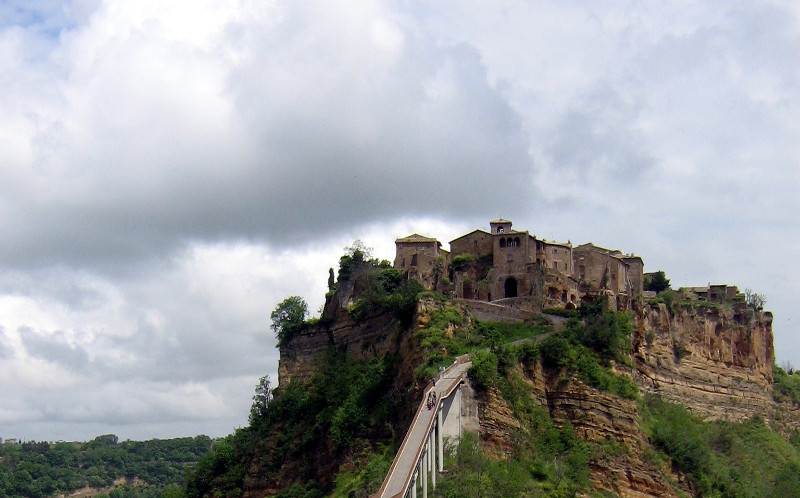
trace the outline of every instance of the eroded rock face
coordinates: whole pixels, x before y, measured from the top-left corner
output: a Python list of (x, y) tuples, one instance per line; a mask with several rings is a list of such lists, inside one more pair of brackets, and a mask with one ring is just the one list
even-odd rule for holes
[[(552, 419), (559, 425), (569, 421), (578, 436), (590, 442), (599, 443), (611, 440), (622, 444), (624, 453), (611, 457), (599, 459), (591, 462), (591, 477), (593, 488), (611, 492), (618, 496), (639, 498), (680, 496), (674, 488), (685, 491), (685, 487), (668, 481), (669, 469), (656, 468), (644, 461), (643, 456), (646, 440), (638, 425), (639, 414), (636, 402), (619, 397), (586, 385), (573, 376), (567, 376), (565, 371), (550, 371), (542, 368), (541, 363), (517, 366), (517, 371), (530, 388), (530, 394), (541, 406), (546, 406)], [(480, 395), (480, 435), (487, 453), (497, 458), (510, 457), (512, 450), (511, 436), (520, 426), (520, 422), (515, 417), (511, 408), (496, 390), (490, 389)]]
[(666, 400), (684, 405), (694, 413), (704, 418), (741, 421), (758, 414), (770, 419), (774, 410), (772, 396), (772, 369), (774, 358), (771, 314), (757, 312), (743, 303), (732, 305), (701, 305), (677, 307), (674, 314), (669, 313), (665, 304), (661, 303), (655, 306), (637, 304), (635, 329), (632, 339), (635, 370), (634, 378), (643, 390), (659, 395)]
[(513, 446), (511, 433), (520, 428), (520, 422), (514, 415), (513, 411), (499, 392), (495, 388), (490, 388), (483, 395), (478, 407), (480, 425), (479, 430), (480, 436), (485, 444), (484, 449), (489, 456), (498, 459), (505, 459), (511, 455)]
[(298, 334), (280, 346), (280, 355), (278, 372), (279, 384), (284, 387), (292, 380), (306, 381), (318, 368), (320, 361), (331, 345), (347, 353), (350, 357), (360, 360), (366, 360), (397, 349), (398, 331), (397, 323), (387, 312), (372, 317), (360, 323), (345, 318), (327, 325), (315, 325)]

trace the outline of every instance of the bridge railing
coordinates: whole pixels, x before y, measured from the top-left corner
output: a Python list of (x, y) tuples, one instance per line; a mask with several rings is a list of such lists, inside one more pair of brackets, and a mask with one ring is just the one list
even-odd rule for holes
[[(389, 498), (404, 497), (410, 486), (428, 440), (431, 431), (437, 419), (436, 415), (443, 400), (452, 395), (464, 378), (463, 372), (456, 377), (452, 378), (436, 399), (435, 405), (429, 409), (426, 402), (428, 395), (441, 380), (454, 368), (469, 362), (469, 354), (458, 356), (449, 367), (435, 376), (433, 381), (428, 383), (423, 391), (423, 397), (418, 407), (413, 420), (409, 427), (384, 481), (380, 489), (372, 498)], [(389, 497), (386, 493), (389, 485), (396, 471), (403, 471), (397, 467), (406, 451), (414, 451), (413, 463), (406, 471), (400, 490)], [(421, 418), (430, 411), (431, 416), (425, 422), (424, 437), (417, 442), (413, 443), (411, 441), (414, 430)], [(413, 448), (409, 447), (410, 444), (416, 444)]]

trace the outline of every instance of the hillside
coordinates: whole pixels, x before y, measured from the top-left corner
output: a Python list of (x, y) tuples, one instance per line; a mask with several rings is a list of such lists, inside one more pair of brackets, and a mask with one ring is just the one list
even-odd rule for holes
[(198, 466), (186, 489), (187, 496), (367, 496), (378, 490), (412, 417), (424, 387), (440, 365), (449, 365), (457, 355), (468, 353), (473, 363), (465, 397), (474, 434), (448, 444), (450, 472), (442, 476), (434, 496), (800, 496), (800, 441), (795, 376), (774, 366), (770, 314), (735, 296), (712, 302), (689, 291), (666, 290), (656, 296), (631, 299), (628, 311), (617, 310), (606, 292), (584, 293), (578, 309), (523, 309), (466, 299), (449, 299), (436, 290), (429, 291), (388, 264), (351, 253), (342, 257), (337, 281), (332, 283), (321, 319), (296, 324), (281, 335), (280, 385), (264, 412), (251, 417), (251, 425), (216, 445)]

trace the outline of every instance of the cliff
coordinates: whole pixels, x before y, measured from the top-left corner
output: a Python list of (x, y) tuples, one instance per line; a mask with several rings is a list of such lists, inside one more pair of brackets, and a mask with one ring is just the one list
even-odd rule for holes
[[(648, 445), (647, 438), (641, 429), (637, 402), (595, 389), (562, 370), (542, 368), (541, 363), (517, 365), (516, 371), (528, 387), (537, 404), (546, 408), (548, 415), (559, 425), (569, 423), (577, 436), (590, 443), (598, 445), (616, 444), (620, 448), (617, 453), (589, 460), (590, 477), (593, 489), (611, 492), (618, 496), (635, 498), (676, 497), (689, 492), (689, 488), (678, 482), (682, 479), (668, 467), (657, 466), (647, 462), (644, 456)], [(480, 435), (487, 452), (497, 458), (512, 458), (512, 436), (522, 425), (498, 390), (491, 389), (479, 395)]]
[(665, 303), (651, 304), (639, 304), (635, 306), (636, 325), (632, 339), (633, 377), (644, 391), (660, 395), (663, 399), (684, 405), (694, 413), (708, 419), (740, 421), (758, 414), (769, 420), (774, 417), (774, 403), (772, 397), (772, 370), (774, 358), (771, 314), (757, 311), (743, 303), (686, 303), (674, 306), (671, 314)]
[[(612, 373), (633, 380), (642, 394), (649, 393), (682, 406), (706, 420), (745, 421), (758, 414), (788, 435), (800, 425), (797, 408), (777, 405), (772, 398), (772, 369), (774, 361), (771, 314), (755, 310), (743, 302), (705, 302), (679, 295), (672, 303), (635, 301), (631, 305), (630, 363), (612, 363)], [(281, 344), (279, 374), (282, 388), (291, 381), (307, 381), (320, 369), (326, 354), (335, 349), (355, 361), (365, 361), (389, 354), (397, 358), (395, 377), (391, 387), (394, 399), (392, 422), (385, 424), (382, 437), (386, 437), (386, 427), (397, 439), (409, 422), (419, 389), (415, 372), (435, 355), (448, 356), (446, 340), (476, 340), (474, 319), (508, 324), (545, 323), (534, 311), (492, 303), (463, 300), (441, 302), (422, 298), (410, 327), (404, 326), (387, 310), (377, 310), (355, 321), (348, 312), (362, 291), (356, 277), (328, 296), (322, 319)], [(594, 449), (588, 463), (591, 488), (619, 496), (640, 498), (697, 495), (690, 479), (663, 459), (653, 458), (654, 448), (642, 423), (641, 403), (591, 386), (568, 368), (548, 367), (540, 358), (511, 365), (511, 375), (524, 383), (523, 396), (542, 409), (555, 426), (566, 427)], [(479, 433), (485, 453), (496, 459), (516, 458), (520, 437), (541, 437), (530, 432), (530, 424), (497, 388), (479, 389), (469, 387), (466, 397), (469, 425)], [(268, 496), (301, 474), (300, 465), (285, 462), (273, 480), (262, 480), (256, 460), (270, 456), (269, 444), (252, 462), (247, 496)], [(342, 463), (355, 457), (337, 450), (327, 435), (316, 449), (329, 463), (313, 468), (314, 479), (329, 486)], [(464, 320), (447, 324), (438, 333), (447, 338), (439, 347), (430, 334), (437, 314), (446, 309), (457, 310)], [(565, 325), (560, 318), (549, 333), (540, 334), (539, 339), (557, 334)]]
[[(772, 369), (774, 354), (772, 347), (771, 314), (757, 311), (743, 303), (724, 305), (697, 303), (676, 305), (672, 314), (665, 303), (646, 304), (641, 302), (634, 307), (634, 328), (632, 336), (632, 366), (617, 365), (616, 373), (628, 376), (637, 383), (642, 393), (656, 394), (665, 400), (682, 405), (703, 419), (741, 422), (760, 415), (787, 434), (800, 426), (796, 408), (777, 405), (772, 398)], [(650, 441), (643, 430), (637, 402), (596, 389), (580, 381), (576, 375), (562, 369), (548, 369), (538, 362), (518, 364), (515, 373), (524, 380), (537, 404), (546, 408), (549, 415), (558, 425), (569, 423), (579, 437), (594, 444), (619, 443), (623, 449), (618, 454), (590, 460), (592, 487), (626, 497), (652, 497), (694, 495), (695, 491), (684, 475), (667, 465), (659, 464), (646, 456), (651, 449)], [(497, 458), (513, 458), (513, 440), (521, 425), (508, 403), (495, 388), (478, 395), (480, 435), (487, 452)]]

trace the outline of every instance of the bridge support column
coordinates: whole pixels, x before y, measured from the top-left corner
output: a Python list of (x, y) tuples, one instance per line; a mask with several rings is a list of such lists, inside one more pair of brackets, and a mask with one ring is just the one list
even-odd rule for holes
[(427, 449), (427, 444), (424, 450), (425, 453), (421, 459), (422, 471), (422, 498), (427, 498), (427, 474), (428, 470), (427, 465), (428, 454)]
[(443, 416), (441, 407), (440, 407), (437, 414), (437, 421), (436, 421), (438, 440), (438, 468), (439, 472), (443, 472), (443, 436), (442, 432), (443, 426)]
[(413, 476), (410, 488), (411, 490), (411, 498), (417, 498), (417, 483), (418, 475), (419, 475), (418, 471), (415, 471), (414, 476)]
[(430, 467), (431, 475), (432, 489), (435, 490), (436, 488), (436, 448), (435, 444), (436, 440), (435, 435), (435, 426), (434, 426), (429, 436), (430, 446), (430, 456), (431, 454), (430, 462), (431, 466)]
[(459, 441), (463, 437), (462, 426), (462, 413), (463, 411), (462, 388), (460, 384), (457, 389), (458, 417), (458, 433)]

